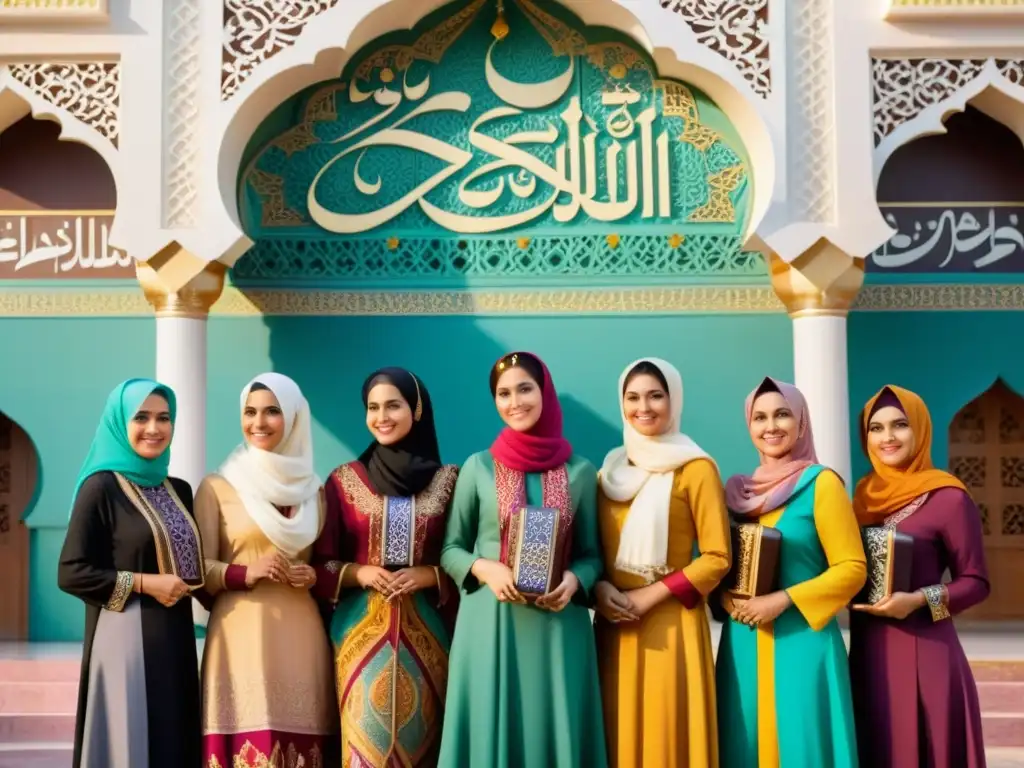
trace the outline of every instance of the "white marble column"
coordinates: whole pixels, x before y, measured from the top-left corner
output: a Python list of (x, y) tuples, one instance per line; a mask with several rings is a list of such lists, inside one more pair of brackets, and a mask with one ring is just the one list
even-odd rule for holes
[(793, 317), (793, 348), (795, 384), (803, 393), (807, 401), (815, 434), (815, 447), (819, 460), (836, 471), (850, 487), (851, 481), (851, 448), (847, 345), (847, 317), (840, 315), (811, 315)]
[[(176, 423), (171, 448), (170, 475), (187, 481), (195, 492), (206, 473), (207, 320), (209, 311), (223, 290), (225, 270), (221, 264), (212, 264), (178, 290), (168, 290), (157, 271), (147, 264), (139, 263), (137, 273), (147, 299), (156, 313), (156, 379), (174, 390), (177, 403)], [(205, 626), (210, 618), (208, 612), (193, 599), (192, 605), (195, 624)]]
[(172, 446), (170, 475), (186, 480), (195, 490), (206, 473), (206, 395), (207, 373), (207, 323), (205, 318), (158, 315), (156, 321), (156, 379), (172, 388), (177, 396), (177, 415)]
[(794, 382), (806, 397), (815, 435), (815, 447), (819, 460), (839, 473), (852, 493), (849, 376), (847, 345), (847, 317), (863, 283), (864, 271), (863, 259), (852, 257), (826, 241), (821, 241), (811, 249), (788, 263), (772, 252), (767, 257), (773, 288), (792, 318), (793, 338)]

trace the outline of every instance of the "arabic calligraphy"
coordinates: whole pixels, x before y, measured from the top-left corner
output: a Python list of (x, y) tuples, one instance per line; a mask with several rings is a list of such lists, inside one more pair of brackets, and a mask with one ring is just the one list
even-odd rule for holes
[(876, 270), (914, 272), (946, 271), (951, 272), (987, 271), (992, 272), (1024, 272), (1024, 231), (1021, 224), (1024, 219), (1024, 205), (1007, 207), (981, 203), (976, 205), (963, 204), (948, 208), (909, 204), (883, 209), (886, 221), (899, 231), (884, 246), (873, 254), (870, 263)]
[(113, 213), (106, 211), (9, 211), (0, 213), (0, 279), (87, 278), (122, 278), (135, 276), (133, 261), (129, 255), (109, 245), (109, 230), (113, 220)]
[[(259, 150), (244, 176), (243, 214), (255, 205), (256, 225), (263, 229), (307, 227), (340, 236), (362, 235), (390, 225), (389, 235), (436, 230), (463, 235), (484, 235), (528, 228), (617, 223), (617, 229), (657, 226), (724, 224), (723, 236), (737, 230), (748, 190), (744, 165), (718, 128), (700, 122), (697, 95), (682, 83), (661, 79), (643, 53), (624, 40), (591, 42), (565, 22), (532, 1), (516, 0), (508, 9), (509, 36), (494, 39), (480, 1), (467, 6), (462, 14), (427, 31), (410, 30), (410, 44), (392, 43), (356, 56), (344, 82), (325, 83), (305, 98), (298, 121)], [(423, 41), (441, 35), (444, 43), (430, 57), (421, 51)]]

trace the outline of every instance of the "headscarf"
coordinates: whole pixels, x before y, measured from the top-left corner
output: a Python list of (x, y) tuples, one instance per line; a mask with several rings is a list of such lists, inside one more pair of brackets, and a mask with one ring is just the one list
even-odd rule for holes
[(499, 375), (510, 368), (521, 366), (529, 370), (529, 363), (523, 364), (524, 357), (542, 372), (542, 380), (537, 382), (542, 391), (542, 413), (536, 424), (528, 432), (519, 432), (507, 426), (503, 428), (490, 448), (493, 457), (509, 468), (514, 470), (528, 473), (548, 471), (566, 463), (572, 455), (572, 446), (563, 435), (563, 417), (557, 393), (548, 368), (540, 359), (531, 353), (519, 352), (502, 357), (495, 365), (494, 370), (498, 375), (492, 377), (492, 395)]
[(409, 433), (393, 445), (383, 445), (376, 441), (372, 442), (359, 458), (376, 490), (385, 496), (408, 497), (415, 496), (428, 486), (441, 466), (440, 456), (431, 401), (426, 387), (410, 372), (398, 367), (386, 367), (373, 372), (365, 381), (362, 388), (362, 402), (366, 408), (371, 389), (379, 383), (389, 383), (396, 387), (413, 412), (413, 422)]
[[(243, 412), (254, 383), (261, 383), (275, 395), (283, 413), (285, 425), (283, 438), (271, 452), (259, 449), (245, 441), (234, 450), (217, 471), (237, 492), (251, 518), (275, 546), (288, 557), (295, 557), (314, 542), (320, 531), (319, 508), (319, 490), (322, 484), (314, 469), (310, 408), (298, 385), (289, 377), (275, 373), (265, 373), (256, 377), (242, 389), (239, 408)], [(279, 511), (279, 507), (295, 507), (292, 517), (287, 517)]]
[(757, 517), (785, 506), (789, 501), (804, 470), (817, 463), (810, 413), (804, 396), (796, 386), (766, 376), (760, 385), (747, 396), (745, 403), (746, 422), (749, 427), (753, 414), (754, 403), (759, 396), (767, 392), (778, 391), (792, 411), (798, 423), (798, 435), (794, 446), (784, 462), (766, 463), (766, 455), (760, 454), (760, 466), (750, 475), (737, 474), (729, 478), (726, 484), (726, 498), (729, 509), (738, 516)]
[[(862, 446), (872, 465), (872, 470), (857, 483), (853, 500), (854, 510), (861, 525), (876, 524), (892, 513), (902, 508), (923, 494), (946, 487), (958, 488), (966, 492), (966, 486), (952, 474), (935, 468), (931, 457), (932, 435), (932, 421), (924, 401), (914, 392), (892, 385), (887, 385), (868, 401), (861, 414), (860, 434)], [(901, 468), (886, 466), (867, 447), (867, 431), (871, 416), (881, 408), (888, 405), (896, 405), (906, 416), (915, 437), (915, 449), (908, 464)]]
[[(619, 502), (632, 501), (623, 527), (615, 563), (617, 569), (643, 576), (651, 582), (668, 571), (667, 558), (669, 527), (669, 512), (675, 470), (696, 459), (711, 458), (693, 440), (680, 431), (683, 402), (683, 387), (680, 372), (668, 362), (657, 358), (642, 358), (631, 363), (619, 377), (617, 394), (623, 423), (624, 445), (614, 449), (607, 454), (600, 472), (601, 488), (609, 498)], [(644, 362), (652, 364), (661, 372), (668, 389), (670, 420), (665, 432), (656, 436), (646, 436), (637, 431), (626, 419), (621, 405), (629, 375), (637, 365)]]
[(128, 437), (127, 425), (151, 394), (161, 395), (167, 400), (172, 429), (176, 418), (176, 396), (171, 388), (152, 380), (135, 378), (122, 382), (108, 395), (104, 409), (89, 451), (78, 476), (72, 499), (76, 498), (81, 487), (90, 476), (105, 471), (117, 472), (133, 483), (143, 487), (154, 487), (159, 485), (167, 478), (170, 460), (170, 444), (159, 457), (152, 459), (143, 458), (133, 448)]

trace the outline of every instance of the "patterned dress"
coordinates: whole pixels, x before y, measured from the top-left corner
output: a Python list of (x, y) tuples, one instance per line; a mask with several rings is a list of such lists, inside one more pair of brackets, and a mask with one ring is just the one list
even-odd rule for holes
[(113, 472), (99, 472), (86, 479), (77, 494), (58, 569), (59, 588), (86, 603), (86, 622), (72, 767), (77, 768), (176, 768), (201, 764), (200, 698), (197, 658), (190, 597), (185, 598), (166, 608), (150, 596), (133, 591), (134, 574), (175, 574), (195, 589), (203, 584), (201, 541), (191, 514), (193, 497), (188, 483), (172, 477), (154, 488), (142, 487)]
[[(448, 506), (459, 469), (449, 465), (439, 469), (430, 484), (414, 498), (385, 497), (375, 492), (362, 464), (354, 462), (336, 469), (325, 485), (328, 518), (315, 548), (316, 593), (328, 606), (334, 606), (329, 630), (335, 650), (335, 681), (341, 724), (341, 759), (346, 768), (417, 768), (435, 765), (444, 712), (452, 622), (457, 596), (452, 583), (438, 568)], [(436, 568), (441, 588), (416, 592), (390, 602), (376, 591), (342, 587), (345, 572), (353, 564), (384, 566), (389, 563)]]

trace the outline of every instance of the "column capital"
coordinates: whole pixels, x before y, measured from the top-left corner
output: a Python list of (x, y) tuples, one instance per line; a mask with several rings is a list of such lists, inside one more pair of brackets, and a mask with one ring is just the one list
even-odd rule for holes
[(864, 281), (865, 260), (848, 254), (823, 238), (795, 259), (788, 263), (771, 250), (764, 254), (768, 264), (772, 287), (792, 318), (815, 316), (836, 316), (845, 317), (856, 299)]
[(224, 288), (227, 268), (219, 262), (211, 262), (178, 289), (172, 289), (163, 278), (158, 266), (154, 266), (151, 262), (136, 262), (137, 277), (147, 301), (153, 308), (158, 317), (176, 317), (198, 319), (206, 319), (211, 308), (221, 296)]

